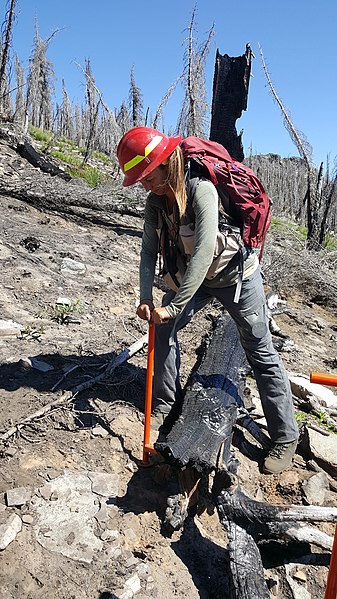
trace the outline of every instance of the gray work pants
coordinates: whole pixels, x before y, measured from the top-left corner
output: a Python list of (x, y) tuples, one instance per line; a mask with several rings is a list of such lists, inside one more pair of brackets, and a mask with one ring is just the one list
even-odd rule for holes
[[(154, 396), (156, 409), (168, 414), (173, 404), (181, 398), (181, 388), (179, 380), (180, 357), (177, 333), (190, 322), (193, 315), (215, 298), (224, 306), (237, 325), (242, 345), (255, 376), (270, 437), (273, 442), (283, 443), (292, 441), (298, 438), (298, 429), (295, 419), (290, 385), (284, 365), (273, 345), (267, 319), (265, 295), (259, 267), (249, 278), (243, 281), (239, 303), (233, 303), (236, 286), (214, 289), (202, 285), (180, 315), (164, 324), (156, 326), (155, 337), (155, 351)], [(163, 299), (163, 305), (168, 305), (174, 296), (174, 292), (168, 292)]]

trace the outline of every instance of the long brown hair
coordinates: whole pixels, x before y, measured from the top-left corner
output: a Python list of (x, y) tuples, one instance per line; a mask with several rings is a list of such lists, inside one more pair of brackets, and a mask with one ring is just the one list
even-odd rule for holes
[(171, 189), (175, 196), (179, 211), (179, 216), (181, 217), (186, 213), (187, 198), (185, 182), (184, 161), (182, 151), (178, 145), (167, 160), (167, 184)]

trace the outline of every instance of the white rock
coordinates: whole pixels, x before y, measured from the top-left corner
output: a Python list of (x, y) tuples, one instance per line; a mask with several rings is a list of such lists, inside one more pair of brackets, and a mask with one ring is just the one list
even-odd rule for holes
[(126, 590), (129, 589), (135, 594), (141, 590), (141, 584), (139, 576), (136, 574), (135, 574), (126, 581), (124, 587), (125, 585)]
[(31, 491), (24, 487), (20, 487), (16, 488), (10, 489), (6, 491), (6, 498), (7, 506), (21, 506), (29, 502), (31, 495)]
[(100, 425), (96, 425), (92, 430), (92, 435), (97, 436), (104, 438), (109, 436), (109, 432), (103, 427)]
[(61, 274), (62, 274), (66, 276), (75, 276), (73, 277), (79, 276), (85, 274), (86, 270), (87, 270), (85, 264), (82, 263), (66, 257), (62, 260), (61, 267)]
[(289, 376), (292, 391), (295, 396), (305, 400), (311, 396), (315, 396), (324, 406), (329, 407), (337, 407), (337, 395), (335, 395), (331, 389), (329, 389), (322, 385), (310, 382), (309, 378), (304, 376), (290, 375)]
[(16, 537), (19, 532), (21, 531), (22, 527), (22, 522), (20, 518), (17, 514), (13, 513), (8, 516), (4, 522), (0, 524), (0, 550), (4, 550)]
[(23, 329), (23, 325), (17, 323), (12, 320), (0, 320), (0, 336), (2, 337), (19, 335), (22, 329)]

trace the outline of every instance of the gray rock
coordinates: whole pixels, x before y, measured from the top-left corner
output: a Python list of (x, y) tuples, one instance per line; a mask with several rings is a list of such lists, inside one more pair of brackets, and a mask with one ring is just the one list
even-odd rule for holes
[(85, 274), (86, 270), (87, 270), (85, 264), (82, 263), (74, 260), (70, 258), (65, 257), (62, 261), (61, 266), (61, 274), (72, 277), (80, 276), (84, 274)]
[(92, 561), (95, 552), (102, 550), (103, 543), (95, 534), (95, 516), (99, 508), (95, 503), (96, 496), (92, 492), (91, 488), (92, 484), (86, 473), (65, 471), (65, 474), (51, 481), (44, 486), (46, 497), (58, 496), (56, 501), (47, 500), (42, 497), (37, 497), (34, 506), (34, 512), (37, 516), (37, 522), (34, 528), (38, 542), (49, 551), (55, 552), (77, 561), (88, 563)]
[(120, 481), (120, 477), (117, 475), (108, 473), (88, 472), (88, 476), (92, 483), (92, 492), (105, 497), (114, 497), (118, 495)]
[(19, 516), (14, 513), (10, 513), (9, 515), (5, 514), (2, 517), (0, 521), (0, 550), (4, 550), (16, 537), (22, 528), (22, 522)]
[(24, 487), (20, 487), (12, 489), (6, 491), (6, 498), (7, 506), (21, 506), (29, 502), (31, 498), (31, 491)]
[(322, 471), (311, 476), (307, 481), (304, 481), (302, 486), (306, 502), (310, 505), (323, 505), (325, 501), (326, 494), (329, 489), (329, 482), (327, 474)]
[(337, 435), (331, 434), (328, 436), (324, 436), (312, 429), (307, 429), (308, 440), (310, 455), (310, 457), (314, 457), (317, 463), (333, 477), (337, 479)]

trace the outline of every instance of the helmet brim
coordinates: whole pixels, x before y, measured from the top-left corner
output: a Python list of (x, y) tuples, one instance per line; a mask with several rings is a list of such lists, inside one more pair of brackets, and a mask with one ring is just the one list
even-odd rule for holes
[(132, 185), (140, 181), (145, 178), (161, 164), (172, 154), (176, 147), (180, 144), (182, 140), (182, 136), (175, 136), (169, 138), (165, 150), (146, 167), (138, 177), (131, 173), (124, 174), (123, 187), (127, 187)]

